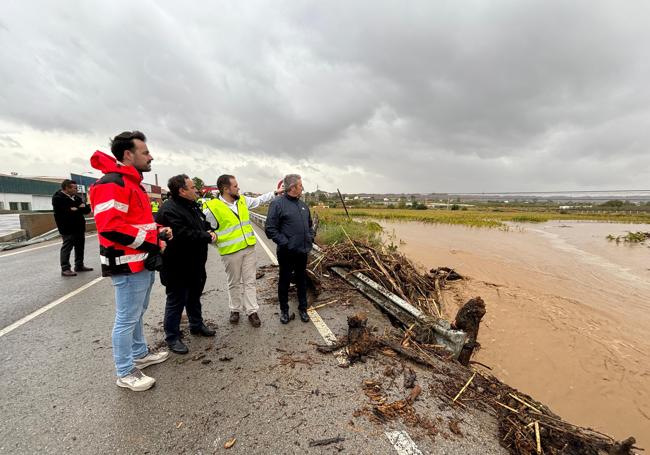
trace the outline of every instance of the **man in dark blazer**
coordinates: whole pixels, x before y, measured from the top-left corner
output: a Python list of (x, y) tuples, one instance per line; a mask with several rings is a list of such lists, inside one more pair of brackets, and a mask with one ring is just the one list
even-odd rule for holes
[[(78, 272), (92, 271), (93, 269), (84, 265), (85, 232), (86, 228), (84, 215), (90, 214), (90, 209), (77, 194), (77, 187), (76, 182), (66, 179), (61, 183), (61, 189), (54, 194), (52, 198), (52, 204), (54, 211), (54, 216), (57, 227), (62, 237), (63, 241), (60, 253), (61, 276), (69, 277), (76, 276)], [(75, 255), (75, 271), (71, 271), (70, 257), (72, 249), (74, 249)]]
[(168, 185), (171, 197), (161, 206), (156, 216), (157, 224), (173, 228), (174, 238), (168, 242), (163, 257), (163, 267), (160, 273), (161, 281), (166, 288), (167, 296), (164, 319), (164, 326), (167, 344), (173, 352), (184, 354), (189, 351), (186, 345), (181, 341), (180, 322), (184, 308), (189, 319), (190, 333), (202, 336), (215, 336), (215, 331), (207, 327), (203, 322), (200, 298), (206, 281), (206, 271), (205, 266), (207, 259), (208, 245), (216, 240), (216, 236), (207, 222), (197, 203), (198, 194), (194, 183), (185, 173), (169, 178)]

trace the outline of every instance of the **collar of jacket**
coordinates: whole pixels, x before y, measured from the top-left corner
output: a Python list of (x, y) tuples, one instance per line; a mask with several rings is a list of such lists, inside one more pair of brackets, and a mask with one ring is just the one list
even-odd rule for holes
[(191, 208), (196, 207), (197, 207), (197, 202), (195, 201), (191, 201), (179, 195), (177, 196), (172, 196), (172, 199), (179, 204), (184, 205)]

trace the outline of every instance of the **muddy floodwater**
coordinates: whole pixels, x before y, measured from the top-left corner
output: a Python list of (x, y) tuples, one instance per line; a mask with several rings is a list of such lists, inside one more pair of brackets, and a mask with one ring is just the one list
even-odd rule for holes
[(492, 367), (495, 375), (511, 385), (537, 398), (570, 422), (605, 432), (620, 440), (634, 434), (640, 446), (650, 451), (650, 248), (645, 245), (618, 244), (605, 240), (608, 234), (621, 235), (631, 231), (650, 231), (650, 225), (617, 224), (594, 222), (549, 222), (541, 224), (511, 225), (509, 231), (407, 222), (380, 222), (388, 235), (394, 234), (402, 252), (424, 267), (451, 266), (470, 279), (447, 292), (443, 306), (448, 316), (454, 315), (459, 303), (480, 295), (486, 302), (488, 312), (480, 329), (479, 340), (483, 347), (474, 358)]

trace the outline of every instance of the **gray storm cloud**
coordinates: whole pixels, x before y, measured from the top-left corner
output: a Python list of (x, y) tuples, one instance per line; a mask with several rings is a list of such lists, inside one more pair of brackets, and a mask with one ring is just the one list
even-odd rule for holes
[[(618, 188), (645, 187), (649, 177), (650, 67), (650, 5), (646, 2), (563, 1), (375, 2), (221, 2), (210, 5), (174, 2), (5, 2), (0, 7), (0, 121), (40, 131), (105, 137), (136, 126), (168, 150), (192, 157), (192, 171), (211, 173), (200, 157), (212, 154), (239, 157), (230, 167), (251, 180), (270, 182), (296, 162), (324, 185), (339, 185), (354, 191), (386, 191), (387, 182), (401, 191), (479, 191)], [(0, 151), (10, 164), (19, 139), (0, 129)], [(158, 162), (165, 173), (173, 173), (171, 160)]]

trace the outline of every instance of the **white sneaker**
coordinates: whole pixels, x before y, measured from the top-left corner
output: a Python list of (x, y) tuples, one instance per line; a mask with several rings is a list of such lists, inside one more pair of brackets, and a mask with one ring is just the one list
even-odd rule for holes
[(134, 359), (134, 366), (140, 370), (152, 365), (164, 362), (169, 356), (169, 351), (160, 351), (162, 352), (153, 353), (149, 352), (145, 357), (138, 359)]
[(126, 376), (118, 378), (116, 384), (120, 387), (127, 388), (134, 391), (144, 391), (150, 389), (155, 383), (155, 379), (151, 377), (144, 375), (138, 368), (133, 368), (133, 370)]

